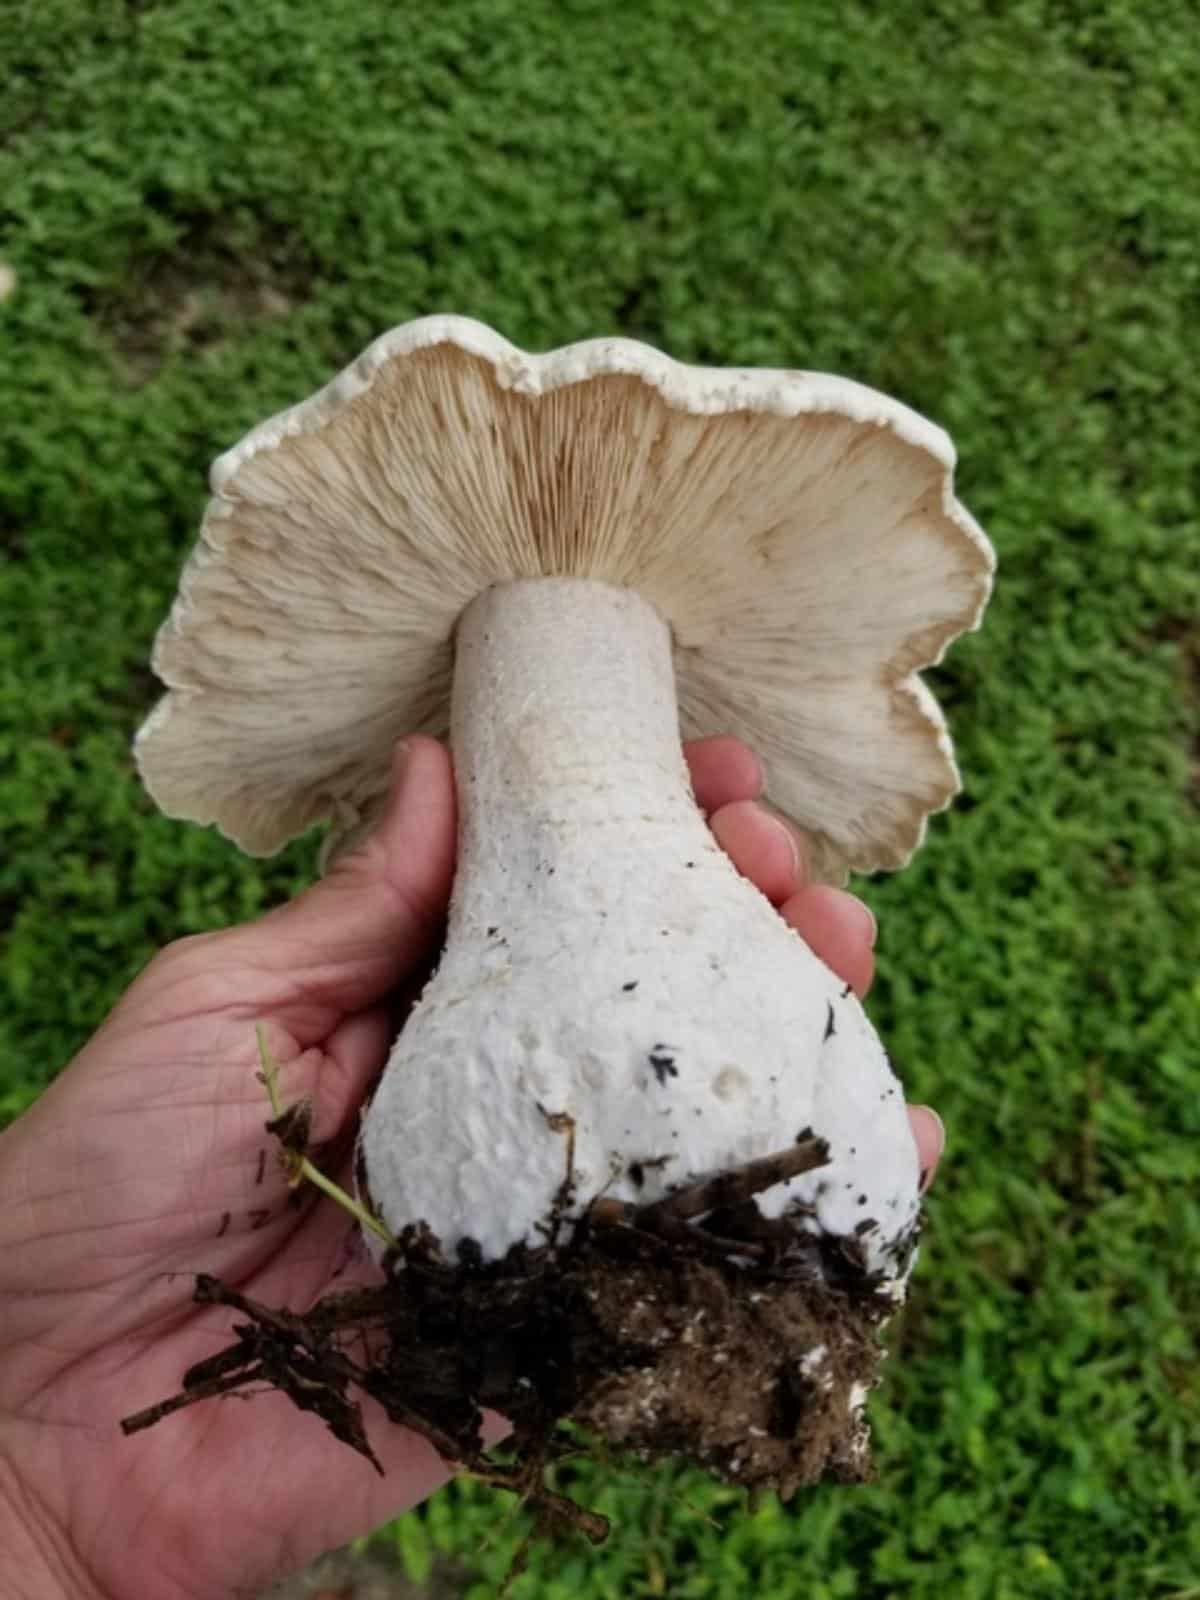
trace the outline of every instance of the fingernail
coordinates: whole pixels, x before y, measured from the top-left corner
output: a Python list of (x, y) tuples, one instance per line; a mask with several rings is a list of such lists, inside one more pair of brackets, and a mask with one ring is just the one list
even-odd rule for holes
[(798, 878), (803, 870), (803, 854), (802, 843), (795, 830), (789, 823), (774, 813), (762, 808), (765, 813), (787, 840), (792, 862), (794, 876)]
[(932, 1122), (934, 1129), (935, 1152), (932, 1159), (923, 1166), (920, 1173), (919, 1192), (922, 1196), (927, 1191), (946, 1146), (946, 1129), (942, 1119), (935, 1109), (927, 1105), (916, 1105), (911, 1108), (914, 1112), (920, 1112)]
[(401, 780), (411, 752), (412, 746), (410, 738), (406, 737), (399, 740), (393, 748), (391, 762), (391, 781), (393, 786)]
[(828, 891), (838, 896), (847, 907), (853, 908), (853, 914), (857, 914), (870, 947), (874, 948), (878, 937), (878, 925), (875, 915), (869, 906), (850, 890), (842, 889)]
[(376, 826), (383, 826), (395, 813), (403, 793), (405, 775), (411, 751), (411, 745), (409, 739), (401, 739), (393, 749), (392, 755), (389, 787), (381, 809), (377, 814), (378, 820)]

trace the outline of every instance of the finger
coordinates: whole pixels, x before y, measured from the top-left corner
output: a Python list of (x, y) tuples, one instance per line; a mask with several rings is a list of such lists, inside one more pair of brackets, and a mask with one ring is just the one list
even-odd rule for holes
[(918, 1152), (920, 1176), (920, 1191), (923, 1195), (932, 1183), (946, 1143), (946, 1130), (941, 1118), (933, 1108), (922, 1105), (908, 1106), (908, 1114)]
[[(349, 1117), (358, 1117), (364, 1097), (381, 1071), (399, 1031), (394, 1021), (390, 1002), (382, 1001), (347, 1016), (329, 1036), (319, 1082), (317, 1098), (319, 1113), (314, 1138), (339, 1137)], [(329, 1124), (327, 1131), (319, 1126), (326, 1118)]]
[(440, 938), (453, 878), (455, 851), (455, 801), (451, 766), (446, 748), (431, 738), (415, 736), (398, 748), (389, 798), (378, 825), (360, 845), (339, 859), (323, 878), (291, 902), (238, 931), (256, 968), (286, 973), (296, 994), (308, 1001), (351, 1011), (372, 1004), (398, 985), (431, 952)]
[(804, 887), (780, 905), (781, 914), (817, 955), (861, 998), (867, 993), (874, 975), (875, 918), (863, 902), (847, 892), (824, 885)]
[(330, 1033), (324, 1045), (325, 1058), (317, 1100), (319, 1121), (323, 1113), (329, 1126), (329, 1137), (337, 1137), (349, 1117), (357, 1117), (412, 1009), (436, 968), (436, 956), (421, 962), (385, 999), (358, 1011), (351, 1011)]
[(780, 905), (799, 890), (805, 876), (800, 839), (788, 824), (754, 800), (740, 800), (725, 805), (710, 816), (709, 824), (715, 839), (741, 873), (758, 887), (773, 904)]
[(741, 741), (731, 736), (714, 736), (687, 742), (684, 746), (684, 754), (689, 770), (696, 800), (701, 810), (709, 814), (734, 801), (756, 799), (764, 789), (764, 772), (761, 762), (752, 750)]

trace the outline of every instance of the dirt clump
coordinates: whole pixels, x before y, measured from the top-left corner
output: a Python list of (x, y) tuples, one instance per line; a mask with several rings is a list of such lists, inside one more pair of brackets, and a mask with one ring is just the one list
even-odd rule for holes
[[(384, 1260), (384, 1281), (376, 1287), (331, 1292), (304, 1313), (265, 1307), (207, 1274), (196, 1277), (194, 1299), (238, 1312), (233, 1344), (184, 1373), (181, 1393), (121, 1423), (127, 1433), (152, 1425), (177, 1409), (217, 1395), (270, 1386), (321, 1418), (333, 1434), (382, 1469), (365, 1431), (358, 1397), (373, 1396), (391, 1421), (423, 1434), (446, 1460), (524, 1497), (544, 1531), (569, 1528), (598, 1543), (607, 1533), (607, 1520), (548, 1488), (546, 1466), (580, 1445), (558, 1428), (566, 1418), (645, 1460), (682, 1456), (729, 1482), (789, 1495), (826, 1475), (854, 1482), (870, 1476), (868, 1434), (861, 1407), (883, 1357), (877, 1330), (896, 1307), (892, 1295), (863, 1268), (854, 1243), (804, 1231), (790, 1217), (768, 1224), (751, 1202), (757, 1191), (826, 1160), (823, 1142), (810, 1138), (784, 1152), (643, 1207), (599, 1200), (573, 1225), (552, 1217), (543, 1247), (516, 1246), (502, 1261), (485, 1263), (467, 1241), (450, 1262), (423, 1226), (409, 1227)], [(514, 1427), (500, 1457), (486, 1453), (482, 1430), (484, 1409), (499, 1411)]]

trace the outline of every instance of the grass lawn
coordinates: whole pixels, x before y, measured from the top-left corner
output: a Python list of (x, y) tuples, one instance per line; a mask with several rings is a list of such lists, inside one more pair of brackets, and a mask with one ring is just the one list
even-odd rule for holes
[[(540, 1551), (514, 1596), (836, 1600), (1193, 1597), (1200, 1593), (1200, 758), (1200, 364), (1200, 135), (1196, 9), (1188, 0), (894, 0), (445, 0), (400, 6), (380, 0), (9, 0), (0, 42), (0, 256), (16, 274), (0, 323), (0, 1111), (15, 1116), (96, 1025), (128, 979), (166, 939), (240, 919), (296, 888), (313, 872), (313, 841), (254, 865), (215, 835), (156, 816), (132, 774), (129, 738), (156, 694), (145, 661), (205, 500), (205, 465), (256, 419), (307, 394), (385, 326), (436, 309), (467, 311), (533, 348), (610, 330), (644, 337), (689, 360), (824, 367), (892, 391), (948, 426), (961, 448), (960, 491), (997, 543), (1002, 570), (986, 626), (931, 677), (952, 718), (967, 790), (907, 872), (862, 886), (881, 919), (880, 978), (870, 1005), (915, 1097), (939, 1106), (951, 1147), (888, 1381), (874, 1401), (879, 1483), (757, 1508), (696, 1475), (581, 1469), (587, 1493), (622, 1519), (606, 1549)], [(481, 1491), (451, 1489), (393, 1529), (413, 1574), (449, 1552), (491, 1593), (523, 1526)]]

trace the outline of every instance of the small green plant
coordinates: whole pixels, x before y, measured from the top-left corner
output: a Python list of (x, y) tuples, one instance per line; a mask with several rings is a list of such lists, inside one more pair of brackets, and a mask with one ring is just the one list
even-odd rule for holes
[(310, 1183), (331, 1199), (362, 1227), (370, 1231), (388, 1248), (397, 1248), (397, 1242), (381, 1220), (319, 1169), (307, 1156), (308, 1133), (311, 1125), (311, 1103), (305, 1099), (283, 1106), (278, 1087), (279, 1069), (268, 1050), (264, 1027), (260, 1024), (255, 1027), (260, 1060), (259, 1081), (265, 1086), (272, 1114), (266, 1128), (279, 1142), (281, 1159), (290, 1189), (294, 1189), (304, 1182)]

